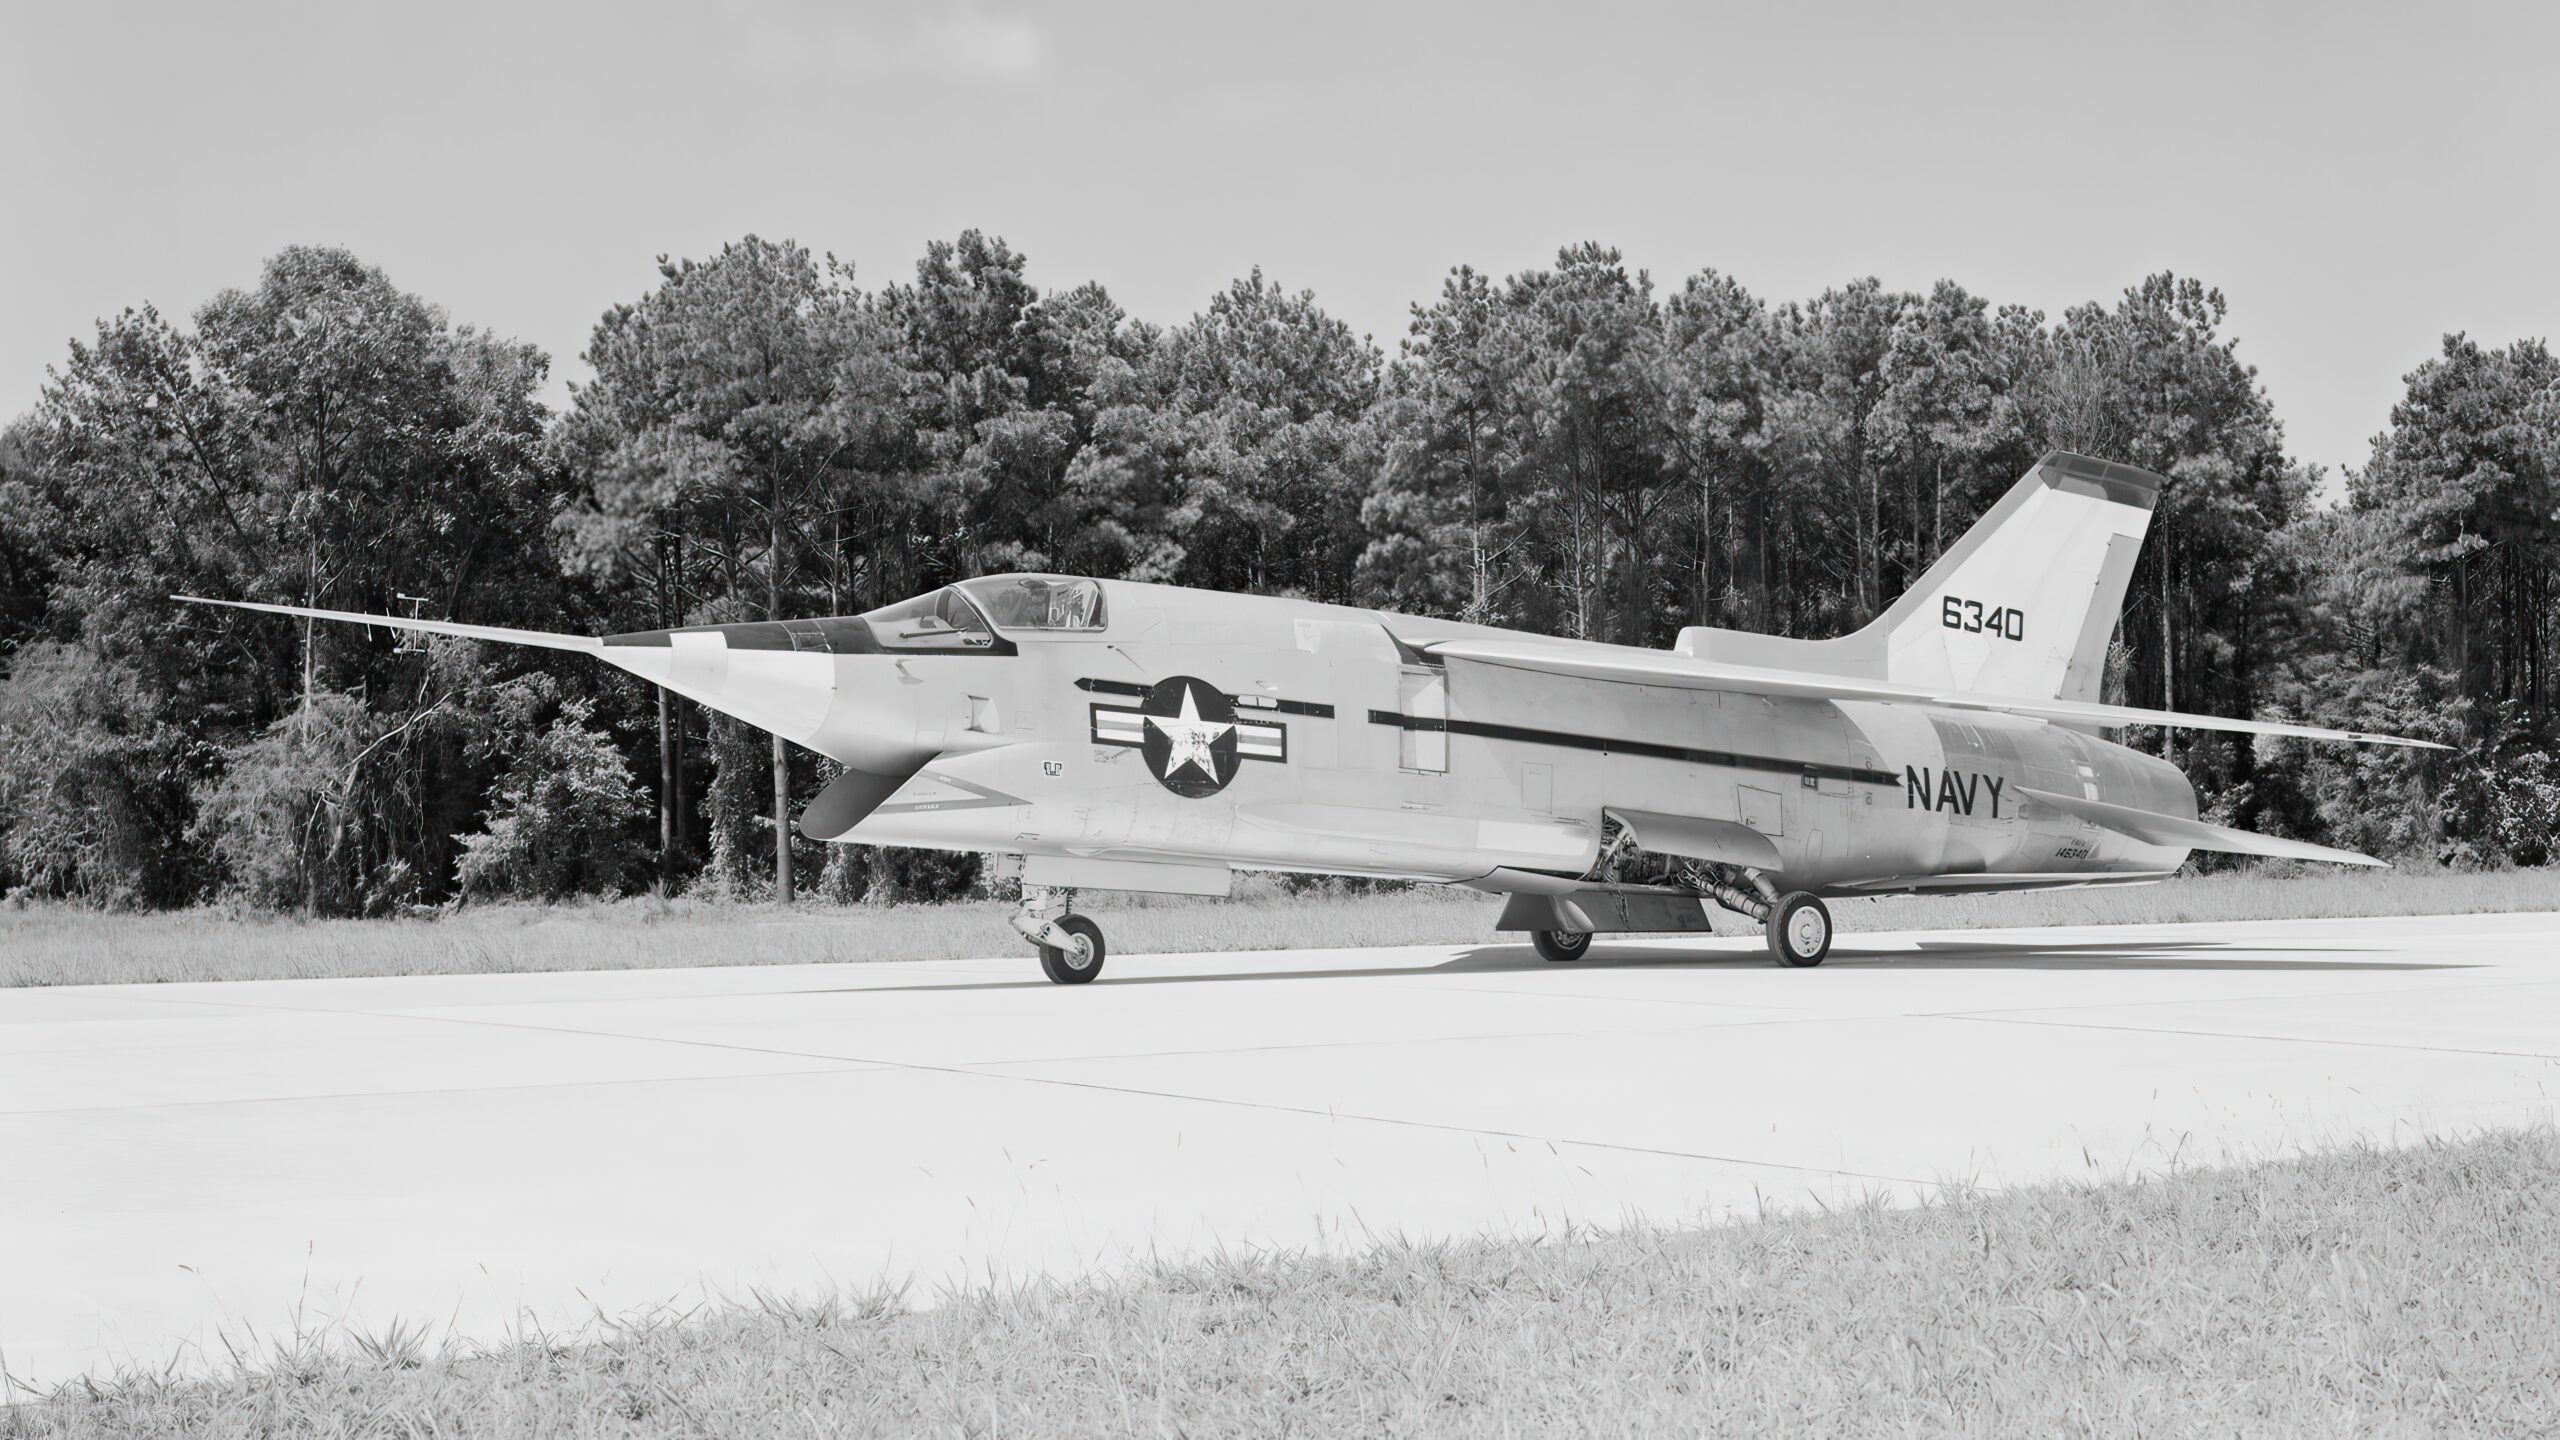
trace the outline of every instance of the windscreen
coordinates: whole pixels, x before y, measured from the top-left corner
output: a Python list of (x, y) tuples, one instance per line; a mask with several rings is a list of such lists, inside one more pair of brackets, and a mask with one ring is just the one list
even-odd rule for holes
[(1095, 580), (1071, 577), (1009, 576), (965, 582), (969, 595), (981, 604), (995, 625), (1009, 631), (1098, 631), (1106, 625), (1101, 587)]
[(990, 649), (996, 641), (984, 618), (956, 587), (946, 587), (927, 595), (865, 613), (863, 617), (875, 638), (883, 650), (960, 651)]

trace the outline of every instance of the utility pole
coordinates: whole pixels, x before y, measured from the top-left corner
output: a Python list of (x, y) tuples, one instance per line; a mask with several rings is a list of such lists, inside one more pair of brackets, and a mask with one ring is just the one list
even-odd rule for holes
[[(788, 905), (794, 900), (794, 885), (789, 804), (789, 771), (787, 742), (777, 734), (772, 739), (774, 802), (773, 822), (776, 847), (776, 902)], [(768, 620), (782, 621), (783, 550), (786, 538), (783, 508), (784, 485), (780, 460), (768, 460), (770, 488), (769, 499), (770, 543), (768, 558)]]
[[(673, 895), (676, 886), (679, 856), (683, 843), (681, 780), (681, 713), (672, 692), (662, 685), (657, 687), (657, 698), (661, 783), (660, 787), (661, 895)], [(675, 566), (680, 563), (680, 539), (661, 532), (656, 543), (662, 626), (675, 628)]]

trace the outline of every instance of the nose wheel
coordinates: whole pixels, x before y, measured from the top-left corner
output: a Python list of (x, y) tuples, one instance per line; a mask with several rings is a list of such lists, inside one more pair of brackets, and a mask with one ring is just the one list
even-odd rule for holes
[(1781, 896), (1769, 912), (1765, 926), (1767, 940), (1774, 959), (1782, 966), (1801, 968), (1819, 966), (1826, 957), (1832, 940), (1832, 920), (1822, 899), (1807, 892), (1794, 892)]
[(1038, 947), (1042, 968), (1048, 979), (1058, 984), (1082, 984), (1090, 981), (1101, 972), (1106, 953), (1105, 941), (1098, 925), (1087, 917), (1068, 914), (1055, 923), (1070, 938), (1067, 945), (1042, 944)]
[(1091, 982), (1102, 970), (1107, 948), (1099, 926), (1089, 918), (1069, 913), (1075, 893), (1066, 888), (1025, 885), (1020, 906), (1010, 920), (1015, 929), (1038, 948), (1043, 972), (1051, 982), (1070, 985)]

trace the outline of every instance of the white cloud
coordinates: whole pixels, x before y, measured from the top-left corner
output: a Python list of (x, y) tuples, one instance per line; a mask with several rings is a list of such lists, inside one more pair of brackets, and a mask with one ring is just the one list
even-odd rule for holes
[(918, 16), (914, 34), (917, 58), (955, 74), (997, 78), (1019, 78), (1037, 73), (1043, 65), (1043, 38), (1037, 26), (1025, 16), (988, 14), (973, 4), (962, 3), (930, 15)]
[(1029, 15), (986, 8), (972, 0), (730, 0), (719, 0), (722, 17), (720, 32), (726, 43), (757, 58), (757, 63), (801, 74), (827, 74), (847, 71), (902, 72), (976, 79), (1011, 80), (1032, 76), (1043, 70), (1047, 53), (1041, 28)]

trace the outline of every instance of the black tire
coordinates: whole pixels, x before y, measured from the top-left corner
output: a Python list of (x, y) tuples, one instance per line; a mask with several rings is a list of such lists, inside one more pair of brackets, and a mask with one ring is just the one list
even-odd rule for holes
[(1532, 943), (1537, 953), (1547, 962), (1569, 962), (1581, 959), (1589, 950), (1593, 937), (1591, 932), (1560, 930), (1542, 930), (1532, 932)]
[(1834, 927), (1826, 905), (1818, 896), (1805, 892), (1792, 892), (1780, 897), (1771, 909), (1765, 928), (1769, 948), (1777, 964), (1792, 968), (1807, 968), (1820, 965), (1829, 952)]
[(1079, 915), (1062, 916), (1057, 924), (1083, 943), (1073, 950), (1047, 945), (1038, 946), (1042, 968), (1049, 981), (1064, 985), (1087, 984), (1101, 972), (1106, 956), (1106, 947), (1102, 933), (1093, 920)]

